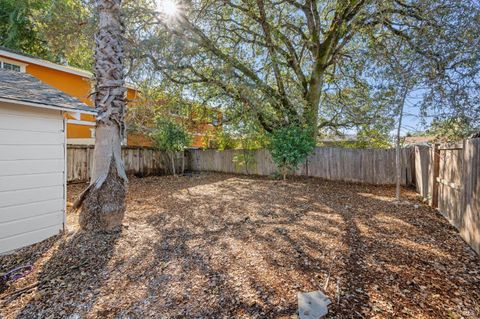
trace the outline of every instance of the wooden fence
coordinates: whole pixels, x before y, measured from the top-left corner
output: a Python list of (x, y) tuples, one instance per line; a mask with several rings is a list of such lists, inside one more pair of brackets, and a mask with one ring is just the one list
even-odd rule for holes
[[(306, 161), (295, 173), (295, 175), (316, 177), (334, 180), (375, 184), (395, 184), (395, 150), (351, 149), (323, 147), (318, 147)], [(189, 167), (195, 171), (212, 171), (232, 173), (263, 175), (270, 175), (278, 170), (267, 150), (263, 149), (247, 153), (243, 150), (227, 150), (223, 151), (211, 150), (190, 150), (188, 155)], [(413, 163), (412, 148), (402, 149), (402, 185), (408, 185), (412, 183), (412, 167)], [(251, 165), (240, 165), (242, 158), (250, 154), (253, 160)]]
[[(166, 153), (151, 148), (133, 147), (122, 147), (122, 154), (127, 174), (140, 176), (157, 175), (171, 173), (171, 161)], [(67, 150), (67, 182), (85, 182), (89, 180), (92, 165), (93, 155), (93, 146), (79, 145), (68, 145)], [(175, 162), (178, 172), (182, 166), (181, 154), (176, 154)]]
[(431, 206), (436, 208), (459, 230), (460, 235), (480, 254), (480, 139), (476, 138), (453, 144), (436, 144), (431, 147), (425, 146), (415, 146), (415, 178), (417, 190)]

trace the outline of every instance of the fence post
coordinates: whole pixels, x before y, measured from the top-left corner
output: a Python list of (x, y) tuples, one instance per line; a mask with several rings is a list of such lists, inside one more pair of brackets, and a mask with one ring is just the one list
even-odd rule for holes
[(461, 197), (460, 202), (460, 213), (462, 214), (466, 214), (467, 204), (466, 188), (469, 183), (469, 179), (470, 177), (468, 173), (468, 167), (473, 164), (467, 162), (466, 164), (466, 161), (468, 161), (466, 154), (468, 145), (466, 140), (465, 138), (462, 142), (462, 153), (461, 151), (462, 166), (460, 174), (461, 174), (461, 178), (460, 179), (462, 184), (461, 187), (462, 190), (460, 194)]
[(410, 185), (414, 185), (416, 187), (417, 193), (418, 191), (418, 187), (416, 177), (416, 162), (417, 148), (418, 146), (414, 145), (416, 146), (413, 146), (410, 152), (410, 168), (409, 166), (410, 172)]
[(428, 204), (434, 208), (438, 208), (438, 201), (439, 183), (437, 179), (439, 177), (440, 159), (440, 155), (439, 144), (434, 143), (432, 146), (432, 169), (430, 178), (431, 192), (431, 196)]

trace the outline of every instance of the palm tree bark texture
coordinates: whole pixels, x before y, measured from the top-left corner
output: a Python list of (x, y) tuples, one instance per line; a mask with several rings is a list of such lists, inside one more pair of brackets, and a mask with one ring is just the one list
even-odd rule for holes
[(121, 156), (121, 142), (124, 137), (125, 85), (123, 67), (123, 37), (124, 29), (121, 13), (121, 0), (96, 0), (96, 7), (98, 18), (98, 30), (95, 36), (95, 63), (94, 68), (95, 84), (94, 101), (97, 112), (95, 144), (93, 158), (93, 166), (90, 185), (81, 194), (74, 205), (74, 209), (81, 208), (79, 222), (82, 229), (89, 231), (115, 231), (120, 230), (125, 210), (125, 199), (127, 187), (127, 178)]

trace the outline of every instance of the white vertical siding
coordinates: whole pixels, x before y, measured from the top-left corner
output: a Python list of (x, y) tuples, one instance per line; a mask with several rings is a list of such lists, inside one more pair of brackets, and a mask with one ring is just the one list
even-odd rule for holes
[(38, 109), (31, 107), (0, 103), (0, 253), (6, 252), (35, 243), (56, 234), (63, 229), (65, 206), (65, 138), (63, 118), (61, 111)]

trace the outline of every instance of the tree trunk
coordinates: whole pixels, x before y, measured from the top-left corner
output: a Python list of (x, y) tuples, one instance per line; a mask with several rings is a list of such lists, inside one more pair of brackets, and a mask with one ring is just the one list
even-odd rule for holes
[(307, 103), (305, 115), (305, 120), (307, 125), (312, 128), (313, 132), (313, 137), (315, 142), (318, 134), (318, 113), (321, 96), (323, 85), (323, 72), (319, 72), (321, 73), (314, 74), (310, 82), (310, 89), (308, 92), (306, 97)]
[(287, 179), (287, 168), (284, 166), (283, 165), (280, 169), (280, 171), (282, 175), (284, 181), (288, 180)]
[(396, 143), (396, 199), (399, 203), (401, 199), (401, 154), (400, 139), (402, 121), (403, 117), (404, 107), (406, 96), (408, 92), (408, 89), (406, 88), (402, 96), (399, 107), (399, 118), (397, 130)]
[(95, 107), (97, 111), (95, 144), (93, 156), (93, 166), (90, 185), (80, 196), (75, 203), (74, 208), (82, 207), (79, 222), (82, 229), (92, 231), (110, 231), (120, 229), (125, 210), (125, 201), (127, 178), (121, 156), (121, 142), (124, 137), (124, 123), (125, 95), (123, 67), (123, 34), (124, 30), (120, 10), (121, 0), (96, 0), (99, 27), (95, 37), (95, 62), (94, 71), (96, 83), (94, 97)]
[(245, 170), (247, 175), (250, 175), (248, 167), (249, 165), (249, 154), (247, 154), (247, 151), (244, 147), (243, 149), (243, 154), (245, 165)]
[(174, 157), (175, 152), (174, 154), (174, 152), (170, 152), (170, 155), (172, 167), (173, 176), (176, 176), (175, 164)]
[(399, 125), (398, 125), (396, 141), (396, 200), (399, 201), (401, 200), (401, 167), (400, 154), (401, 150), (400, 143), (400, 136), (401, 118), (401, 114), (400, 116)]
[(186, 152), (182, 151), (182, 175), (184, 174), (185, 168), (185, 153)]

